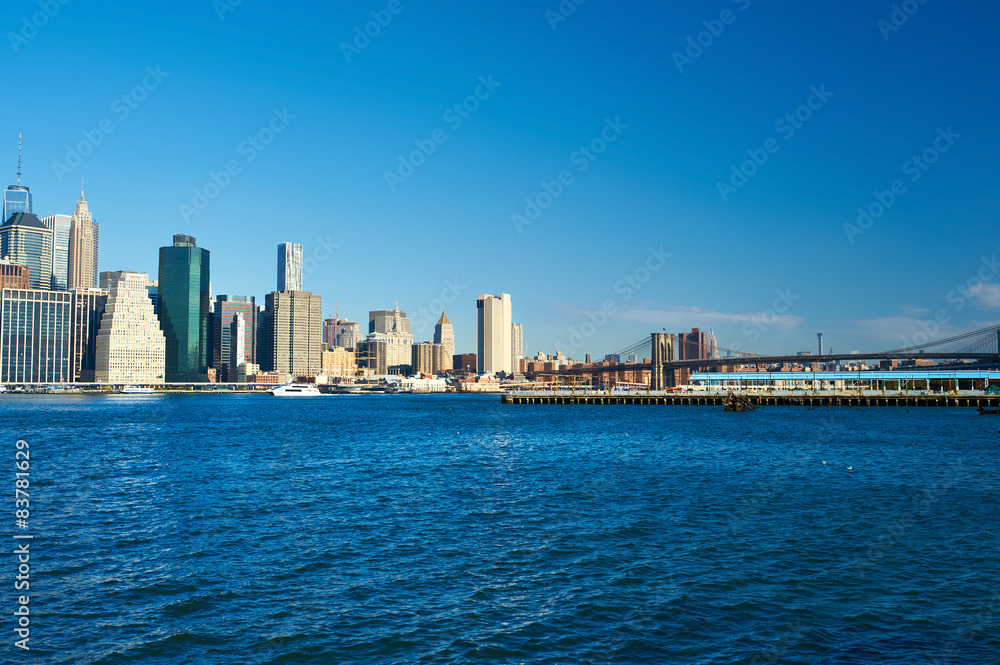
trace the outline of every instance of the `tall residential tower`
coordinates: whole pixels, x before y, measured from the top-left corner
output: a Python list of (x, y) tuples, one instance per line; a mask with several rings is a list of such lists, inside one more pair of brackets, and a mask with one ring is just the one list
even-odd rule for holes
[(303, 289), (303, 245), (290, 243), (282, 243), (278, 245), (277, 256), (277, 292), (294, 291), (299, 291)]

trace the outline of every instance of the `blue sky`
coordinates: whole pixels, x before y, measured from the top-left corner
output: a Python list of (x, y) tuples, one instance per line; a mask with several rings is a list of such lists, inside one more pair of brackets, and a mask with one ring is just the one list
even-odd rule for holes
[[(511, 2), (371, 2), (268, 4), (256, 0), (103, 6), (74, 0), (63, 5), (16, 1), (5, 11), (3, 46), (8, 99), (0, 111), (0, 168), (15, 182), (17, 133), (24, 133), (23, 182), (32, 188), (37, 213), (71, 212), (85, 175), (87, 200), (102, 228), (100, 268), (157, 272), (157, 249), (182, 231), (211, 251), (213, 292), (262, 296), (274, 288), (276, 244), (302, 242), (307, 259), (306, 287), (324, 297), (324, 311), (359, 320), (396, 302), (414, 318), (417, 338), (428, 337), (442, 301), (455, 325), (458, 351), (475, 351), (475, 295), (511, 292), (515, 319), (524, 325), (527, 354), (564, 348), (576, 357), (614, 352), (652, 331), (715, 327), (721, 346), (767, 353), (813, 349), (819, 329), (836, 351), (887, 348), (996, 323), (1000, 309), (1000, 277), (992, 235), (998, 218), (1000, 2), (912, 0), (893, 25), (893, 3), (851, 1), (822, 5), (722, 0), (671, 7), (657, 2), (562, 2)], [(366, 42), (355, 37), (374, 16), (384, 22)], [(879, 211), (885, 212), (858, 226), (858, 207)], [(927, 150), (934, 164), (909, 162)], [(753, 175), (732, 179), (733, 166)]]

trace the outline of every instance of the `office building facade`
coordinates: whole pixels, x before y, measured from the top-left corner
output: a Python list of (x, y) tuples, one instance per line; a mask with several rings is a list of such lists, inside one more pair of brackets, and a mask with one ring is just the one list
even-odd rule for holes
[(509, 374), (513, 374), (512, 343), (511, 298), (509, 294), (503, 293), (498, 296), (481, 294), (477, 296), (477, 348), (478, 372), (495, 374), (503, 372)]
[[(216, 368), (219, 379), (232, 382), (236, 380), (235, 376), (241, 363), (256, 363), (257, 333), (257, 308), (254, 296), (221, 295), (216, 297), (211, 317), (210, 352), (211, 367)], [(238, 317), (242, 319), (243, 339), (243, 353), (233, 354), (234, 344), (233, 327)]]
[(258, 360), (263, 370), (289, 374), (294, 378), (313, 377), (321, 372), (322, 330), (321, 297), (306, 291), (297, 290), (266, 294), (264, 322), (260, 331), (262, 355)]
[(56, 290), (69, 290), (69, 254), (71, 223), (72, 217), (68, 215), (55, 214), (40, 218), (41, 223), (52, 232), (53, 249), (52, 254), (52, 268), (51, 289)]
[(0, 257), (29, 268), (29, 288), (48, 290), (52, 288), (52, 269), (53, 247), (52, 231), (46, 228), (34, 214), (18, 212), (13, 215), (0, 226)]
[(440, 344), (429, 342), (426, 342), (412, 345), (411, 362), (413, 375), (425, 374), (435, 375), (440, 373), (446, 369), (450, 369), (450, 355), (447, 365), (445, 361), (445, 347)]
[(110, 288), (95, 345), (95, 380), (102, 383), (121, 384), (146, 384), (163, 383), (166, 376), (165, 365), (166, 339), (146, 292), (148, 274), (125, 271), (119, 271), (109, 280)]
[(73, 354), (73, 374), (75, 382), (93, 383), (96, 379), (96, 341), (110, 292), (102, 289), (71, 289), (72, 299), (71, 317)]
[(303, 245), (294, 243), (280, 243), (277, 249), (277, 292), (292, 291), (301, 291), (303, 287)]
[[(204, 382), (208, 380), (207, 374), (209, 353), (208, 338), (210, 299), (210, 252), (196, 246), (196, 238), (183, 234), (176, 234), (172, 246), (160, 248), (158, 288), (159, 318), (165, 339), (165, 381), (170, 382)], [(142, 289), (146, 293), (146, 282)]]
[(72, 296), (69, 292), (32, 289), (1, 289), (0, 294), (0, 383), (7, 384), (34, 383), (53, 384), (73, 382), (73, 361), (71, 315)]
[(3, 202), (4, 210), (4, 222), (13, 215), (17, 213), (32, 213), (32, 196), (28, 187), (11, 185), (4, 192), (4, 198)]
[(364, 337), (357, 322), (344, 320), (339, 320), (337, 325), (334, 346), (347, 349), (355, 349), (358, 343), (363, 341)]
[(29, 283), (29, 269), (25, 266), (4, 259), (0, 259), (0, 288), (25, 289), (30, 288)]

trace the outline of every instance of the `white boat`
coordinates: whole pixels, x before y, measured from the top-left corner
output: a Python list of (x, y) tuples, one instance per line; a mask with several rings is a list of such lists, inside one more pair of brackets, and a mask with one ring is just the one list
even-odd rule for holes
[(6, 385), (0, 384), (0, 394), (6, 393), (7, 391)]
[(154, 394), (154, 389), (149, 387), (125, 386), (120, 392), (120, 394)]
[(322, 394), (314, 384), (300, 384), (290, 383), (275, 387), (267, 391), (268, 394), (276, 396), (318, 396)]

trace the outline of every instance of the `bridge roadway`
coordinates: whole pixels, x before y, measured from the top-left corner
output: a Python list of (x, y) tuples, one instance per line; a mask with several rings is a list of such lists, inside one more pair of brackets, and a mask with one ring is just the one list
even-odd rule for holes
[[(1000, 367), (1000, 356), (996, 353), (962, 352), (940, 353), (905, 352), (882, 352), (866, 354), (833, 354), (806, 356), (736, 356), (714, 359), (675, 360), (662, 364), (666, 371), (683, 368), (717, 367), (743, 365), (768, 365), (790, 363), (808, 364), (841, 361), (874, 360), (950, 359), (969, 359), (983, 361), (995, 361)], [(603, 374), (652, 369), (652, 363), (619, 364), (581, 368), (568, 368), (545, 372), (534, 372), (539, 376), (561, 376), (585, 374)]]

